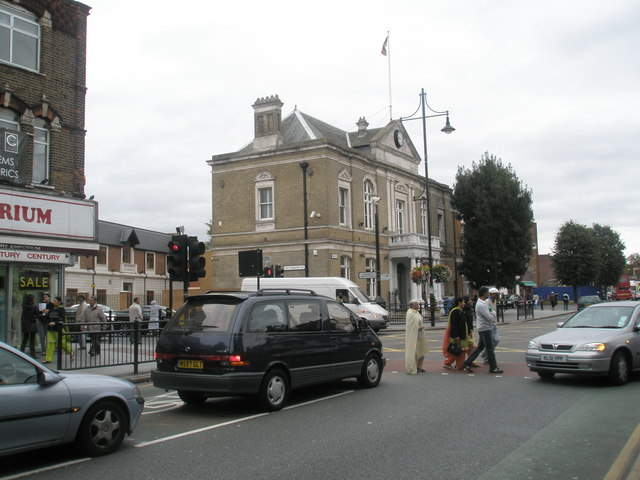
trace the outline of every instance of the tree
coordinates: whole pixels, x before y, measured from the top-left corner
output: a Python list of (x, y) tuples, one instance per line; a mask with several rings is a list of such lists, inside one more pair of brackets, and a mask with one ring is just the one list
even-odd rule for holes
[(556, 234), (555, 243), (552, 254), (552, 263), (557, 279), (560, 284), (573, 286), (575, 299), (578, 286), (589, 285), (596, 282), (600, 270), (599, 253), (599, 243), (593, 230), (584, 225), (578, 224), (571, 220), (564, 223)]
[(591, 226), (598, 244), (599, 256), (599, 272), (595, 283), (601, 287), (604, 292), (607, 286), (616, 285), (625, 268), (626, 260), (623, 253), (625, 246), (621, 239), (619, 234), (608, 226), (602, 226), (598, 224)]
[(463, 258), (460, 271), (478, 288), (483, 285), (494, 285), (498, 287), (514, 287), (515, 277), (523, 275), (526, 271), (531, 254), (532, 244), (530, 229), (533, 218), (531, 191), (523, 185), (510, 165), (504, 167), (502, 160), (486, 152), (478, 163), (474, 162), (471, 169), (459, 167), (457, 172), (452, 201), (462, 218), (464, 225), (462, 236)]

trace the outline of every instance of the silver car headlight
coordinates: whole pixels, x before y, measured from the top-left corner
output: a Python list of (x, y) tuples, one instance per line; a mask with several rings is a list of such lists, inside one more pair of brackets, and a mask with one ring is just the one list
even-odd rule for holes
[(576, 350), (577, 351), (605, 351), (607, 346), (603, 343), (586, 343), (588, 344), (583, 344), (579, 346)]
[(538, 349), (539, 347), (539, 343), (534, 340), (530, 340), (528, 345), (528, 349)]

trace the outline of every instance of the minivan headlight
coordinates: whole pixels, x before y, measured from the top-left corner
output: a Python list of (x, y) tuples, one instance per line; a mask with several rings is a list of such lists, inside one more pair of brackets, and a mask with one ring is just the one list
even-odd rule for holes
[(534, 340), (530, 340), (528, 345), (528, 349), (537, 349), (539, 348), (539, 344)]
[(589, 343), (581, 345), (575, 350), (580, 351), (602, 351), (606, 350), (606, 345), (603, 343)]

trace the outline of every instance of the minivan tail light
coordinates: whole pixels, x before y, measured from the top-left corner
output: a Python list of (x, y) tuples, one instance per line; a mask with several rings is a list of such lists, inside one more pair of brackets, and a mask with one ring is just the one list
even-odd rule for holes
[(240, 355), (232, 355), (228, 357), (228, 362), (230, 366), (246, 366), (250, 365), (250, 362), (243, 360), (242, 359)]

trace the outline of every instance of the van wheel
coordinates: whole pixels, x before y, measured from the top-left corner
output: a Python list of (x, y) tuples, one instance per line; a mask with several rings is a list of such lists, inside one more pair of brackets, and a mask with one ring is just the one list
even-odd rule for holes
[(191, 405), (199, 405), (204, 403), (207, 399), (206, 395), (200, 392), (188, 391), (178, 391), (178, 395), (181, 400), (186, 404)]
[(359, 385), (364, 388), (371, 388), (377, 386), (381, 380), (382, 370), (382, 366), (381, 361), (377, 355), (373, 354), (370, 354), (366, 357), (361, 374), (358, 378)]
[(290, 389), (288, 377), (282, 370), (276, 368), (267, 372), (262, 382), (258, 396), (258, 402), (262, 408), (268, 411), (276, 411), (282, 409), (288, 399)]
[(626, 355), (621, 351), (617, 351), (613, 356), (611, 363), (609, 374), (609, 382), (613, 385), (619, 386), (620, 385), (624, 385), (628, 381), (630, 373), (629, 362)]

